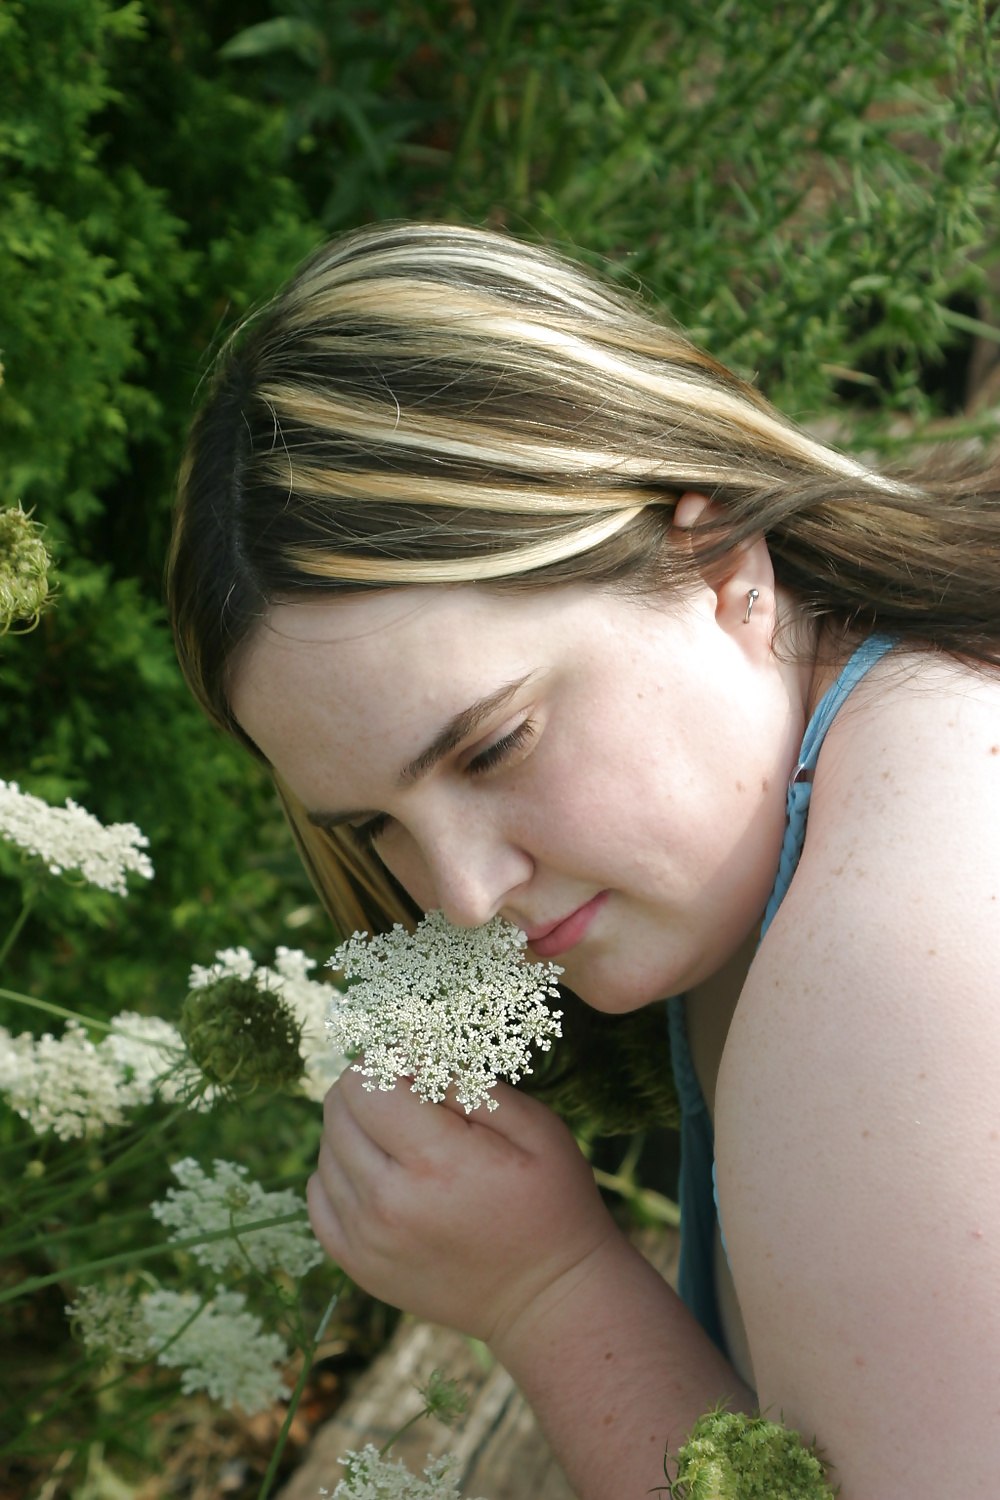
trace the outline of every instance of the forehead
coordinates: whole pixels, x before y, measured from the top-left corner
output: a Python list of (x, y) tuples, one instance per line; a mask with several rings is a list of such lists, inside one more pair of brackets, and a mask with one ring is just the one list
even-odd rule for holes
[(510, 595), (464, 586), (403, 589), (274, 605), (245, 646), (235, 666), (230, 697), (237, 720), (279, 770), (290, 748), (337, 751), (349, 741), (356, 750), (375, 749), (386, 732), (404, 736), (425, 731), (430, 718), (453, 715), (476, 697), (519, 675), (548, 667), (572, 633), (568, 621), (597, 603), (596, 592), (571, 588)]

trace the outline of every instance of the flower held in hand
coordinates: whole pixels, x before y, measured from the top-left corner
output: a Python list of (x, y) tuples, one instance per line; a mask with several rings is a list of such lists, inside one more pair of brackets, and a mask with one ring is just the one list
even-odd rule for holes
[(458, 1101), (468, 1113), (484, 1102), (491, 1111), (498, 1106), (488, 1093), (501, 1076), (515, 1084), (528, 1071), (531, 1045), (546, 1051), (560, 1034), (560, 1012), (549, 1009), (547, 997), (559, 997), (555, 982), (562, 970), (556, 966), (525, 961), (526, 935), (500, 917), (472, 930), (455, 927), (439, 912), (431, 912), (410, 934), (400, 925), (368, 941), (357, 933), (337, 950), (328, 963), (354, 983), (335, 999), (327, 1024), (331, 1041), (341, 1050), (362, 1058), (353, 1067), (365, 1077), (367, 1089), (391, 1090), (399, 1077), (412, 1077), (411, 1090), (426, 1101), (441, 1102), (451, 1081), (456, 1082)]

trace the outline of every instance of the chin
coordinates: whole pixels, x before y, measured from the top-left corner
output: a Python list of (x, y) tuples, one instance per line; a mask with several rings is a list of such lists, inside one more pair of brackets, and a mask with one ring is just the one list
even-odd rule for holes
[(683, 986), (673, 985), (663, 975), (637, 974), (630, 976), (619, 972), (603, 975), (593, 971), (574, 973), (568, 964), (562, 980), (589, 1008), (607, 1014), (625, 1014), (633, 1012), (664, 999), (669, 995), (680, 992)]

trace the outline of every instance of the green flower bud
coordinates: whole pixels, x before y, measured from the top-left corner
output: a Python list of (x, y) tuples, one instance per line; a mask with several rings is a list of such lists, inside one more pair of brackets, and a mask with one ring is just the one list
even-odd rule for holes
[(191, 990), (184, 1002), (179, 1026), (190, 1055), (206, 1080), (225, 1096), (233, 1099), (243, 1097), (261, 1089), (274, 1093), (294, 1086), (305, 1073), (300, 1050), (303, 1031), (289, 1005), (278, 995), (260, 988), (253, 980), (229, 977), (207, 987)]
[(766, 1495), (773, 1500), (832, 1500), (834, 1493), (826, 1477), (825, 1466), (814, 1445), (807, 1446), (797, 1432), (763, 1418), (716, 1408), (698, 1419), (686, 1443), (682, 1445), (677, 1456), (677, 1476), (667, 1490), (672, 1500), (748, 1500)]
[(35, 623), (49, 596), (48, 573), (51, 559), (40, 537), (41, 529), (18, 507), (0, 511), (0, 635), (4, 634), (15, 621), (24, 620)]
[(446, 1379), (440, 1369), (434, 1369), (423, 1386), (416, 1387), (424, 1402), (425, 1414), (434, 1417), (445, 1425), (450, 1427), (465, 1411), (468, 1404), (468, 1394), (457, 1379)]

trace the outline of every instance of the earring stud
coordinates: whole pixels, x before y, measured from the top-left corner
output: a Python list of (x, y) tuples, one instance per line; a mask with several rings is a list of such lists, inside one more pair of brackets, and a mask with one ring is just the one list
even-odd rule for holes
[(759, 591), (755, 588), (748, 590), (748, 601), (743, 624), (749, 623), (752, 609), (755, 602), (759, 596)]

